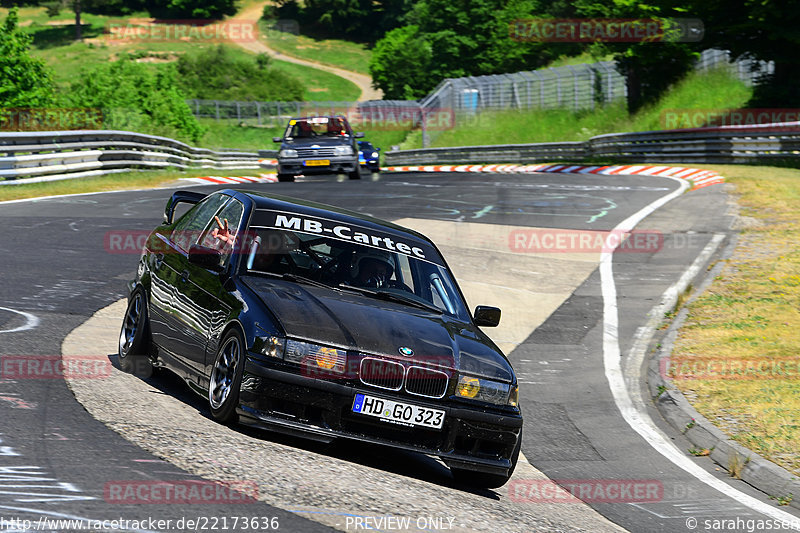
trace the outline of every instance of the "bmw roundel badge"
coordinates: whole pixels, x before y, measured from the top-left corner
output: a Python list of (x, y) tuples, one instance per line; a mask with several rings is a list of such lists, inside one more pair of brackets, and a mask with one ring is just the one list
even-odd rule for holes
[(399, 353), (405, 356), (410, 357), (414, 355), (414, 353), (412, 349), (404, 346), (399, 348)]

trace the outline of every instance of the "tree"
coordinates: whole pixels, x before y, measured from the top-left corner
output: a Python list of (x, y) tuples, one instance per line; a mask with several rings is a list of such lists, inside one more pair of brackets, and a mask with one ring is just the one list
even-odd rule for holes
[(268, 6), (265, 10), (266, 18), (293, 19), (298, 21), (304, 34), (335, 38), (345, 38), (363, 42), (374, 42), (387, 32), (401, 25), (404, 17), (411, 7), (412, 0), (278, 0), (275, 8)]
[(72, 4), (75, 16), (76, 40), (81, 41), (83, 40), (82, 34), (82, 30), (81, 13), (82, 6), (81, 4), (82, 0), (72, 0)]
[(369, 68), (375, 86), (381, 88), (386, 99), (414, 99), (425, 95), (429, 89), (430, 82), (426, 78), (426, 73), (432, 68), (433, 52), (433, 47), (424, 37), (419, 34), (419, 27), (411, 25), (395, 29), (387, 33), (385, 37), (376, 44), (370, 61)]
[(5, 8), (9, 8), (34, 5), (39, 5), (40, 0), (0, 0), (0, 7)]
[(147, 10), (153, 17), (165, 19), (180, 19), (184, 18), (201, 19), (220, 19), (225, 16), (235, 14), (236, 10), (235, 0), (145, 0)]
[(605, 19), (610, 18), (656, 20), (660, 21), (668, 37), (661, 40), (645, 40), (638, 42), (596, 42), (590, 48), (594, 54), (601, 56), (612, 53), (626, 79), (628, 98), (628, 112), (635, 112), (643, 106), (658, 99), (668, 88), (688, 73), (699, 54), (691, 44), (675, 41), (674, 28), (670, 21), (674, 18), (685, 17), (685, 11), (677, 4), (678, 0), (654, 0), (655, 3), (645, 4), (629, 0), (581, 0), (576, 3), (577, 12), (583, 17)]
[(51, 104), (54, 94), (54, 83), (50, 72), (43, 61), (33, 57), (28, 53), (33, 38), (21, 31), (18, 26), (18, 8), (12, 8), (2, 25), (0, 36), (0, 107), (14, 108), (35, 107), (43, 107)]
[(749, 58), (775, 62), (774, 75), (768, 77), (755, 87), (754, 94), (749, 105), (756, 107), (786, 106), (795, 108), (800, 102), (800, 55), (797, 51), (800, 47), (800, 32), (797, 28), (800, 23), (800, 4), (793, 0), (701, 0), (687, 0), (687, 9), (697, 17), (703, 19), (705, 26), (704, 47), (730, 50), (734, 58)]
[(93, 14), (117, 16), (118, 15), (127, 15), (146, 10), (146, 5), (145, 0), (81, 0), (82, 4), (82, 8), (84, 12)]
[(513, 40), (510, 34), (510, 26), (515, 20), (533, 17), (536, 7), (535, 0), (423, 0), (416, 3), (406, 17), (408, 25), (390, 32), (376, 44), (370, 64), (370, 72), (377, 87), (381, 88), (388, 98), (421, 97), (436, 86), (442, 79), (470, 75), (497, 74), (535, 68), (549, 61), (548, 46), (542, 43)]

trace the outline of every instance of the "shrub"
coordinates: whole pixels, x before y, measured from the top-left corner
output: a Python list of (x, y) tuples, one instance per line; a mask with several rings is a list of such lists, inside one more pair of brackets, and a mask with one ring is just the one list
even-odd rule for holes
[(119, 129), (166, 136), (197, 143), (205, 133), (185, 102), (186, 96), (178, 86), (176, 69), (171, 64), (155, 69), (128, 59), (121, 59), (113, 63), (99, 66), (88, 72), (84, 72), (71, 85), (64, 105), (102, 109), (104, 114), (104, 128), (109, 129)]
[(18, 13), (16, 8), (12, 8), (6, 19), (0, 27), (0, 86), (0, 107), (40, 107), (49, 105), (53, 101), (54, 89), (54, 84), (51, 73), (42, 60), (30, 56), (29, 51), (32, 38), (20, 30), (18, 26)]
[(248, 101), (302, 101), (305, 88), (300, 81), (281, 70), (272, 66), (268, 56), (261, 55), (253, 59), (247, 56), (236, 57), (224, 46), (220, 45), (210, 52), (205, 52), (183, 56), (177, 61), (177, 69), (180, 76), (180, 84), (186, 94), (191, 98)]

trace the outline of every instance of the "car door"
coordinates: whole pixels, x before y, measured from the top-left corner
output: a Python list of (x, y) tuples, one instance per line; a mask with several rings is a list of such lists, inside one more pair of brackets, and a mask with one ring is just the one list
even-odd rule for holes
[[(223, 205), (231, 199), (228, 195), (213, 194), (201, 201), (181, 217), (170, 231), (158, 237), (164, 240), (151, 265), (151, 299), (150, 306), (152, 340), (161, 348), (173, 356), (173, 362), (181, 362), (174, 359), (185, 351), (183, 345), (187, 336), (184, 330), (184, 321), (178, 318), (185, 298), (182, 293), (186, 291), (186, 285), (182, 278), (188, 266), (188, 250)], [(182, 364), (177, 370), (186, 371)]]
[[(181, 290), (179, 296), (177, 318), (180, 322), (181, 356), (184, 362), (198, 378), (205, 372), (206, 352), (210, 339), (217, 336), (229, 319), (231, 308), (224, 296), (227, 291), (223, 286), (229, 277), (225, 272), (233, 256), (233, 242), (239, 234), (244, 212), (244, 205), (236, 199), (231, 199), (220, 209), (203, 230), (195, 244), (220, 252), (219, 270), (208, 269), (187, 260), (185, 268), (180, 274)], [(220, 239), (220, 232), (227, 234), (229, 240)]]

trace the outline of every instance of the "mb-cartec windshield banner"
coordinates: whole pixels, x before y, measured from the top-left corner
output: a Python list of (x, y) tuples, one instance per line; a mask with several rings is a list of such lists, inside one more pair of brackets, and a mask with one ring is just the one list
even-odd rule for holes
[(336, 220), (313, 217), (301, 214), (258, 209), (250, 229), (262, 228), (292, 231), (306, 234), (319, 235), (343, 241), (397, 253), (439, 264), (438, 255), (430, 245), (425, 242), (407, 239), (361, 226), (341, 222)]

